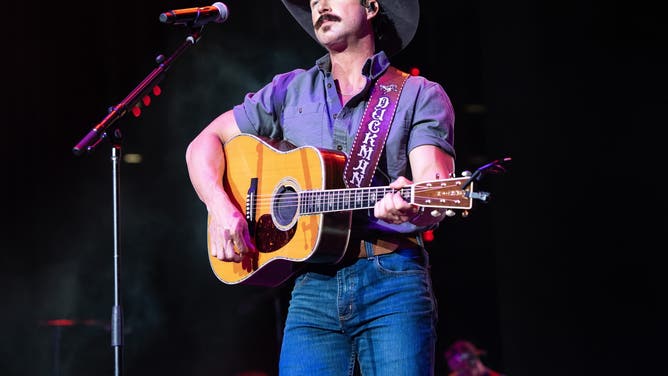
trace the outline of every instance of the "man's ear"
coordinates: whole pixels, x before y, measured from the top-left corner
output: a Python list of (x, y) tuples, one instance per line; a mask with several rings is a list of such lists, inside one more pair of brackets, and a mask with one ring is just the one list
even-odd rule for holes
[(369, 1), (367, 7), (366, 7), (368, 12), (375, 12), (378, 8), (377, 2), (375, 1)]

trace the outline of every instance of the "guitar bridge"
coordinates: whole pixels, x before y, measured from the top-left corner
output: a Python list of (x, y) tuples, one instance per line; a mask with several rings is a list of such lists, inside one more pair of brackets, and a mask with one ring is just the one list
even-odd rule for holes
[(256, 219), (256, 202), (257, 192), (258, 178), (251, 178), (249, 188), (247, 192), (246, 199), (246, 218), (248, 225), (249, 233), (252, 238), (255, 232), (256, 224), (255, 217)]

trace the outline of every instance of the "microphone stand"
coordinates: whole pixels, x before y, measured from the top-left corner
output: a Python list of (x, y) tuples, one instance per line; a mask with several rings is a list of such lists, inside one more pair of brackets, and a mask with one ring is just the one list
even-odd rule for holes
[(180, 56), (190, 47), (199, 41), (204, 26), (195, 28), (187, 26), (188, 34), (185, 40), (167, 60), (161, 55), (156, 58), (158, 65), (149, 75), (118, 104), (110, 108), (107, 116), (83, 137), (73, 148), (73, 153), (78, 156), (85, 153), (90, 153), (105, 139), (109, 139), (112, 145), (111, 161), (112, 165), (113, 217), (113, 229), (114, 241), (113, 245), (114, 277), (114, 301), (111, 317), (111, 345), (114, 350), (114, 376), (120, 376), (123, 365), (123, 317), (121, 293), (120, 250), (121, 239), (120, 234), (120, 163), (122, 152), (121, 142), (122, 138), (120, 130), (114, 123), (122, 117), (153, 89), (164, 77), (174, 60)]

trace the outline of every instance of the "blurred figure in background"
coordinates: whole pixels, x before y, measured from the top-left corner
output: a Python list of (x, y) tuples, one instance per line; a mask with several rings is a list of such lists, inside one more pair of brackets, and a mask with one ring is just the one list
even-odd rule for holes
[(480, 356), (484, 355), (485, 351), (478, 348), (470, 342), (465, 340), (459, 340), (454, 342), (451, 346), (446, 349), (444, 355), (450, 370), (449, 376), (506, 376), (489, 368), (481, 361)]

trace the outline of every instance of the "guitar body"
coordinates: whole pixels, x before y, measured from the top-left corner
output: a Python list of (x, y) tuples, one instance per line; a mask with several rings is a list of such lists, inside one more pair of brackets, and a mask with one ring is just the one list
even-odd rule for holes
[(227, 284), (244, 284), (268, 286), (277, 286), (294, 274), (305, 262), (320, 263), (337, 263), (343, 258), (349, 242), (352, 211), (345, 211), (300, 215), (296, 193), (308, 190), (321, 190), (343, 188), (343, 170), (346, 158), (344, 153), (310, 147), (292, 147), (288, 150), (278, 144), (252, 135), (241, 134), (225, 143), (226, 167), (223, 183), (225, 190), (249, 222), (249, 229), (259, 252), (256, 257), (245, 257), (241, 263), (219, 261), (209, 253), (210, 265), (217, 278)]

